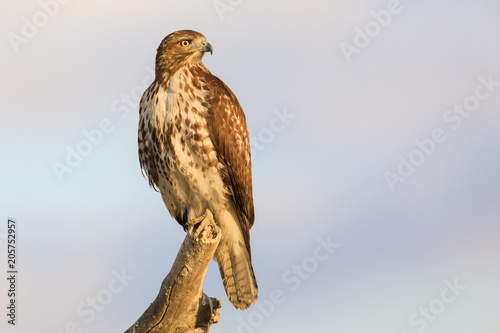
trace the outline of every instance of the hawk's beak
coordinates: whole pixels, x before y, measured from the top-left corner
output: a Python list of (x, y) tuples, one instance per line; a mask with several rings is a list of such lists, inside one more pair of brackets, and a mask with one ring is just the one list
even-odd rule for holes
[(207, 42), (201, 49), (202, 52), (210, 52), (211, 56), (213, 53), (213, 49), (210, 43)]

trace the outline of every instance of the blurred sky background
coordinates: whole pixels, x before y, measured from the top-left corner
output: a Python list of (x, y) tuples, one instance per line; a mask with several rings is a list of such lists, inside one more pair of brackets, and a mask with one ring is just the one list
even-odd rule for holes
[[(204, 56), (204, 64), (234, 90), (245, 111), (252, 140), (256, 221), (251, 233), (253, 261), (259, 287), (259, 302), (246, 312), (236, 311), (226, 298), (215, 262), (211, 264), (204, 285), (205, 293), (222, 301), (220, 323), (211, 327), (218, 332), (262, 333), (273, 332), (406, 333), (425, 332), (500, 333), (500, 39), (499, 1), (378, 1), (316, 0), (307, 1), (219, 0), (159, 1), (1, 0), (0, 23), (0, 171), (0, 270), (6, 274), (6, 233), (8, 216), (18, 220), (18, 326), (6, 324), (7, 280), (0, 278), (1, 332), (122, 332), (133, 324), (156, 296), (184, 238), (184, 232), (169, 215), (161, 199), (141, 174), (137, 154), (138, 98), (151, 81), (157, 45), (168, 33), (185, 28), (202, 32), (214, 48), (214, 54)], [(357, 43), (362, 47), (347, 57), (340, 47)], [(386, 178), (388, 172), (401, 178), (400, 171), (407, 174), (391, 187)], [(465, 104), (470, 111), (456, 113), (451, 107)], [(436, 128), (442, 142), (429, 144)], [(413, 169), (402, 165), (411, 158), (418, 165)], [(85, 152), (79, 161), (70, 151)], [(328, 241), (336, 247), (317, 248)], [(359, 32), (367, 29), (371, 37), (362, 37)], [(64, 173), (53, 170), (65, 164)]]

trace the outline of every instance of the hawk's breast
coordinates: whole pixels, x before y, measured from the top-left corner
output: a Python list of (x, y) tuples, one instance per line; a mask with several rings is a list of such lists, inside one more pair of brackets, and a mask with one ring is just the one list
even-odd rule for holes
[(199, 81), (188, 71), (179, 71), (169, 79), (167, 85), (156, 84), (152, 89), (152, 93), (144, 92), (150, 96), (141, 102), (141, 122), (144, 110), (148, 123), (143, 145), (150, 145), (152, 155), (146, 162), (146, 167), (156, 172), (157, 176), (154, 180), (171, 215), (179, 221), (179, 217), (187, 214), (187, 218), (191, 219), (204, 213), (206, 209), (216, 210), (228, 206), (227, 192), (221, 176), (220, 170), (222, 166), (219, 162), (207, 125), (207, 102), (210, 92), (204, 83)]

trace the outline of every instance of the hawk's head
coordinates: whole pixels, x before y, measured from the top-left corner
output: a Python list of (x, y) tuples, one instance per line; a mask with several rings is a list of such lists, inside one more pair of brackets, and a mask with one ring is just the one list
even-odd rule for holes
[(205, 37), (201, 33), (191, 30), (181, 30), (172, 33), (165, 37), (157, 49), (156, 62), (156, 70), (157, 74), (170, 74), (174, 72), (179, 68), (186, 65), (200, 63), (205, 52), (213, 52), (212, 46), (207, 42)]

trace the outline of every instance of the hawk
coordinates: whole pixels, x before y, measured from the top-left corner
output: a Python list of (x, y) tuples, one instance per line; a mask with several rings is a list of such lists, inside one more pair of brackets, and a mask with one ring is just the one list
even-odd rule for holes
[(229, 300), (236, 308), (245, 309), (257, 301), (258, 288), (251, 261), (249, 232), (254, 222), (254, 211), (252, 191), (251, 156), (248, 132), (245, 115), (234, 93), (217, 77), (213, 75), (201, 61), (205, 52), (213, 52), (212, 47), (201, 33), (190, 30), (182, 30), (170, 34), (162, 40), (157, 50), (154, 81), (144, 93), (140, 102), (140, 115), (138, 133), (138, 147), (140, 164), (153, 188), (160, 191), (163, 200), (171, 216), (186, 229), (199, 221), (208, 208), (213, 214), (214, 219), (222, 231), (222, 237), (214, 256), (218, 264), (224, 287)]

